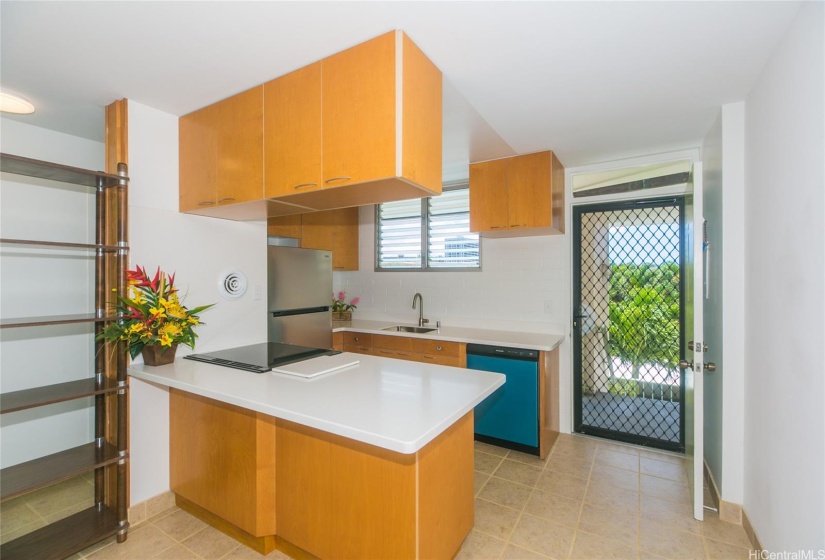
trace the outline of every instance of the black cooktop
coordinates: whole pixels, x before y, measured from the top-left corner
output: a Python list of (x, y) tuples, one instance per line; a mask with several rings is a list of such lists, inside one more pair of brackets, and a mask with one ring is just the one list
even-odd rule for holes
[(258, 373), (270, 372), (272, 368), (304, 360), (323, 355), (333, 355), (341, 352), (336, 351), (281, 343), (262, 343), (201, 354), (191, 354), (183, 358)]

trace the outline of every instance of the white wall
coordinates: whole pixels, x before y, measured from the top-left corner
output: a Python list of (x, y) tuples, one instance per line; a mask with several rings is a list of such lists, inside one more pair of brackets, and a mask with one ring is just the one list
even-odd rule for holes
[[(237, 222), (180, 214), (178, 209), (178, 133), (176, 117), (129, 100), (130, 248), (130, 266), (141, 265), (151, 272), (159, 265), (163, 271), (176, 273), (176, 283), (187, 296), (183, 303), (190, 307), (216, 302), (217, 306), (201, 315), (205, 324), (197, 329), (198, 339), (196, 351), (206, 351), (267, 341), (265, 300), (252, 301), (252, 285), (264, 286), (266, 281), (266, 228), (264, 223)], [(168, 390), (131, 378), (130, 418), (131, 422), (131, 502), (138, 503), (169, 489)], [(250, 288), (241, 299), (233, 301), (223, 300), (217, 290), (219, 274), (227, 269), (236, 269), (246, 273)], [(193, 352), (187, 347), (179, 347), (178, 356)]]
[[(478, 272), (374, 272), (375, 246), (375, 206), (360, 207), (359, 254), (359, 272), (334, 272), (335, 290), (345, 289), (349, 298), (359, 296), (361, 301), (356, 312), (357, 318), (386, 320), (416, 323), (419, 311), (411, 308), (413, 295), (419, 291), (424, 298), (425, 315), (433, 325), (437, 319), (444, 325), (510, 329), (534, 332), (558, 332), (565, 320), (568, 285), (566, 257), (566, 236), (562, 235), (498, 239), (481, 239), (482, 270)], [(545, 311), (545, 302), (549, 303), (550, 312)]]
[[(4, 318), (60, 314), (91, 313), (94, 307), (93, 287), (94, 263), (92, 254), (71, 250), (50, 250), (4, 246), (0, 250), (0, 311)], [(94, 191), (88, 188), (55, 183), (4, 173), (0, 190), (0, 237), (94, 243)], [(0, 391), (7, 392), (90, 377), (94, 374), (93, 325), (75, 325), (0, 330)], [(93, 439), (93, 411), (90, 398), (2, 415), (0, 421), (2, 428), (0, 464), (3, 468), (86, 443)], [(6, 119), (0, 117), (0, 150), (7, 153), (90, 169), (102, 169), (104, 160), (104, 144)]]
[(704, 358), (705, 362), (714, 362), (718, 368), (715, 373), (706, 372), (704, 376), (704, 420), (705, 457), (723, 500), (738, 504), (743, 501), (744, 421), (744, 330), (742, 326), (744, 315), (744, 195), (744, 102), (724, 105), (717, 119), (705, 139), (702, 150), (703, 169), (704, 211), (710, 245), (709, 261), (710, 275), (709, 298), (705, 301), (704, 340), (709, 349)]
[(805, 3), (745, 101), (746, 150), (745, 255), (746, 272), (745, 317), (746, 346), (744, 508), (763, 545), (771, 551), (825, 548), (825, 376), (823, 354), (825, 342), (825, 103), (825, 3)]

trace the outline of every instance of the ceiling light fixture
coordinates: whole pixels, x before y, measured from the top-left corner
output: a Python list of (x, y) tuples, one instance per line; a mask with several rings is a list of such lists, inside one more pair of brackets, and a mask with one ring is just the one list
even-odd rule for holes
[(0, 91), (0, 111), (17, 114), (32, 114), (35, 110), (34, 105), (18, 95), (7, 91)]

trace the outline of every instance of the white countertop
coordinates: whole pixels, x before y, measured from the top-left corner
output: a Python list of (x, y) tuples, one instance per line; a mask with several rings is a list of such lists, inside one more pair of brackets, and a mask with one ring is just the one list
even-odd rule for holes
[(410, 454), (419, 450), (467, 413), (504, 383), (506, 376), (495, 373), (356, 354), (346, 354), (360, 361), (359, 365), (310, 379), (304, 379), (276, 373), (258, 374), (178, 358), (173, 364), (157, 367), (135, 364), (129, 366), (129, 374), (135, 378), (199, 395), (401, 453)]
[[(384, 328), (401, 324), (391, 322), (355, 319), (346, 326), (340, 326), (334, 325), (333, 332), (348, 331), (366, 332), (384, 335), (410, 337), (469, 343), (485, 344), (546, 351), (552, 351), (560, 345), (564, 337), (560, 335), (470, 328), (451, 326), (443, 326), (439, 329), (428, 333), (421, 334), (383, 330)], [(435, 327), (429, 324), (425, 327)]]

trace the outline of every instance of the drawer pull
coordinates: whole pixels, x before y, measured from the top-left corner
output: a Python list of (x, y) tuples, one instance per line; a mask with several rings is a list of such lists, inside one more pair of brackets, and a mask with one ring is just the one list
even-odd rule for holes
[(502, 226), (491, 226), (491, 229), (505, 229), (509, 226), (505, 226), (501, 225)]
[(358, 342), (359, 340), (360, 342), (360, 338), (358, 337), (354, 337), (354, 341)]
[(307, 183), (299, 184), (293, 187), (295, 189), (299, 189), (313, 186), (317, 186), (317, 183), (313, 182), (314, 183)]
[(202, 201), (198, 203), (198, 206), (210, 206), (215, 204), (215, 202), (213, 201)]
[(223, 198), (219, 200), (218, 199), (218, 203), (228, 202), (231, 201), (235, 201), (235, 198), (233, 197), (226, 197), (228, 198)]
[(442, 351), (442, 347), (440, 346), (436, 346), (436, 350), (438, 351)]
[(509, 227), (516, 228), (521, 228), (526, 227), (526, 224), (513, 224)]
[(335, 177), (325, 180), (325, 183), (328, 184), (332, 182), (339, 181), (347, 181), (351, 179), (351, 177), (347, 176), (341, 176), (339, 177)]

